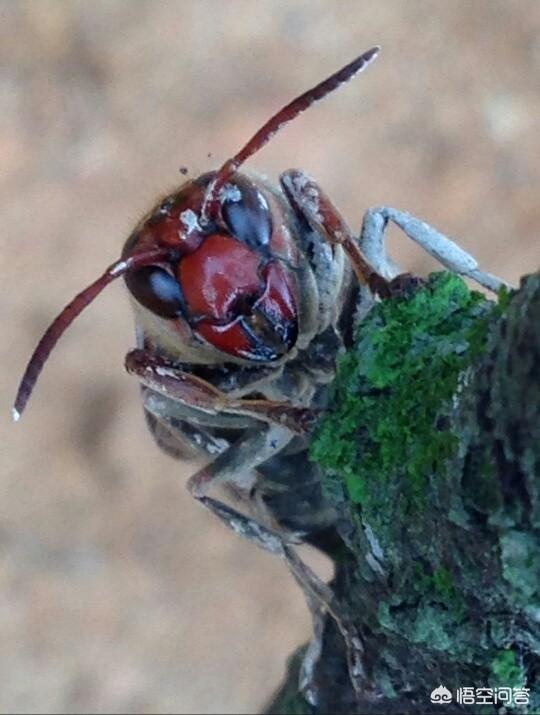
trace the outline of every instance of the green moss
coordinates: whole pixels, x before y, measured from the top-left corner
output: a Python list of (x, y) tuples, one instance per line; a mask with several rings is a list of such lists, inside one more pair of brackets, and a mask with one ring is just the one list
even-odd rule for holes
[(417, 609), (416, 616), (413, 622), (408, 637), (412, 643), (426, 645), (434, 650), (443, 651), (450, 655), (454, 645), (454, 625), (452, 619), (448, 614), (441, 610), (432, 606)]
[(438, 603), (442, 604), (454, 620), (455, 623), (459, 623), (463, 618), (465, 611), (465, 606), (462, 594), (457, 590), (451, 573), (446, 567), (440, 566), (434, 570), (432, 575), (428, 582), (430, 587), (425, 589), (427, 597)]
[[(345, 485), (350, 500), (366, 509), (377, 519), (392, 519), (392, 510), (398, 507), (412, 513), (423, 510), (426, 487), (432, 475), (443, 475), (446, 462), (456, 449), (457, 439), (445, 426), (445, 415), (451, 410), (453, 397), (459, 389), (465, 372), (485, 345), (489, 313), (493, 305), (481, 294), (471, 291), (459, 277), (448, 272), (430, 275), (426, 284), (411, 296), (385, 300), (374, 308), (360, 326), (355, 348), (340, 361), (334, 391), (334, 408), (322, 422), (312, 446), (311, 456), (324, 467), (331, 481), (337, 478)], [(399, 482), (400, 493), (393, 493), (393, 486)]]
[(450, 572), (444, 567), (438, 567), (433, 574), (433, 582), (435, 590), (441, 597), (444, 601), (450, 601), (454, 593), (454, 586)]
[(402, 604), (392, 605), (391, 600), (378, 603), (377, 615), (378, 625), (388, 635), (393, 634), (411, 644), (427, 646), (436, 651), (444, 651), (448, 660), (461, 663), (472, 661), (474, 649), (468, 637), (467, 627), (456, 620), (454, 613), (438, 603), (424, 599), (413, 606), (406, 607)]
[(499, 652), (495, 658), (491, 661), (491, 673), (490, 684), (494, 687), (499, 687), (522, 688), (526, 683), (526, 675), (523, 667), (519, 662), (514, 650), (508, 649)]
[(515, 599), (524, 606), (540, 606), (540, 558), (538, 538), (531, 534), (515, 530), (509, 530), (499, 538), (503, 575), (505, 579), (513, 588)]
[(411, 587), (405, 600), (394, 593), (387, 602), (383, 601), (378, 606), (377, 619), (380, 626), (402, 636), (415, 643), (425, 643), (436, 649), (440, 649), (440, 644), (444, 643), (444, 648), (448, 653), (463, 658), (470, 650), (468, 640), (458, 635), (464, 633), (462, 628), (465, 612), (465, 604), (462, 594), (456, 589), (451, 572), (443, 565), (430, 572), (426, 571), (418, 562), (412, 566)]
[(479, 449), (469, 454), (468, 467), (462, 482), (464, 502), (478, 512), (493, 515), (497, 513), (502, 507), (502, 497), (499, 480), (497, 479), (495, 467), (491, 452)]
[(515, 292), (515, 291), (504, 285), (498, 290), (498, 307), (501, 314), (505, 312), (509, 305), (511, 299)]
[(431, 590), (433, 584), (433, 580), (430, 574), (425, 571), (420, 564), (416, 563), (413, 566), (413, 573), (414, 587), (417, 594), (422, 595), (426, 593)]
[(415, 590), (418, 595), (429, 597), (449, 606), (456, 600), (457, 595), (452, 576), (449, 570), (444, 565), (434, 569), (432, 573), (426, 572), (419, 563), (415, 563), (413, 571)]

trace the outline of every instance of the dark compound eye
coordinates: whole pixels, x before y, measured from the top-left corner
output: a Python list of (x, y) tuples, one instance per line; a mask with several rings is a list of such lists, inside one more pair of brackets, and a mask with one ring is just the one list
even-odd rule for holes
[(172, 319), (183, 314), (183, 295), (179, 284), (176, 279), (165, 270), (155, 266), (149, 266), (126, 274), (125, 281), (128, 288), (138, 302), (160, 317)]
[(226, 184), (222, 192), (222, 217), (231, 234), (251, 248), (258, 249), (265, 248), (270, 242), (272, 231), (272, 219), (268, 203), (263, 195), (252, 182), (244, 177), (236, 176), (233, 183)]

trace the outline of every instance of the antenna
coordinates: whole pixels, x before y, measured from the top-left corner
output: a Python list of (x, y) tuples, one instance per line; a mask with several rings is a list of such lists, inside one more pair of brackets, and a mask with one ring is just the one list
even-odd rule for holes
[(324, 98), (358, 73), (364, 70), (376, 57), (381, 49), (378, 45), (362, 54), (326, 79), (296, 98), (271, 117), (252, 137), (237, 154), (224, 163), (208, 186), (201, 211), (200, 223), (203, 224), (216, 215), (219, 205), (219, 194), (224, 185), (245, 161), (261, 149), (277, 132), (316, 102)]
[(78, 316), (97, 296), (108, 285), (117, 278), (123, 275), (129, 270), (135, 269), (161, 261), (172, 260), (174, 251), (170, 248), (161, 247), (142, 251), (112, 264), (101, 276), (81, 292), (69, 303), (49, 326), (38, 343), (29, 361), (19, 386), (12, 412), (13, 420), (18, 422), (24, 410), (46, 361), (58, 341), (65, 331)]

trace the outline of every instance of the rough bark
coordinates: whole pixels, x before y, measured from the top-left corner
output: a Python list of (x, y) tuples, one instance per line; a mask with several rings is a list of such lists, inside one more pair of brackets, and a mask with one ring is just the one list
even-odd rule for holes
[[(365, 643), (365, 665), (377, 697), (356, 701), (347, 676), (345, 646), (332, 621), (328, 620), (315, 679), (320, 702), (311, 708), (297, 691), (299, 652), (291, 660), (287, 679), (268, 712), (404, 713), (499, 712), (497, 705), (461, 705), (455, 702), (457, 688), (530, 688), (529, 706), (513, 706), (513, 712), (540, 713), (540, 274), (524, 278), (518, 291), (499, 296), (498, 304), (468, 290), (459, 277), (437, 273), (414, 295), (380, 303), (362, 324), (354, 351), (342, 360), (335, 385), (334, 409), (321, 426), (311, 453), (325, 468), (324, 486), (328, 497), (340, 510), (339, 534), (347, 548), (336, 556), (335, 593), (352, 611)], [(429, 694), (441, 684), (453, 694), (450, 704), (431, 704)]]

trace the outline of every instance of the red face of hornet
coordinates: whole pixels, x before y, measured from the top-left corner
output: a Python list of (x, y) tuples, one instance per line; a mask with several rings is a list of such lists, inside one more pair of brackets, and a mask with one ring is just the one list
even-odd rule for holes
[(298, 278), (299, 251), (290, 228), (291, 221), (279, 197), (260, 180), (237, 173), (219, 190), (212, 215), (203, 217), (203, 206), (208, 187), (217, 174), (209, 173), (185, 184), (175, 193), (165, 198), (135, 230), (124, 246), (124, 257), (153, 248), (171, 249), (171, 259), (126, 274), (125, 281), (134, 300), (137, 318), (146, 335), (175, 358), (188, 362), (212, 364), (228, 361), (245, 364), (272, 363), (287, 355), (297, 341), (300, 301)]

